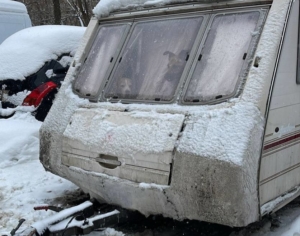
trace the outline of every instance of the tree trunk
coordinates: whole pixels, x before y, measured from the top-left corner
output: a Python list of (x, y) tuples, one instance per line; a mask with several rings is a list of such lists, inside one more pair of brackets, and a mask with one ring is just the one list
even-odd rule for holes
[(51, 0), (53, 1), (53, 5), (54, 19), (54, 24), (59, 25), (61, 24), (61, 9), (59, 0)]

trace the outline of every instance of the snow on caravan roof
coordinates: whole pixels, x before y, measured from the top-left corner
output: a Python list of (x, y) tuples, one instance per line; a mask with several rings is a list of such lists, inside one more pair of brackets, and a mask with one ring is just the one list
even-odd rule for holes
[(74, 26), (51, 26), (38, 26), (25, 29), (18, 32), (6, 39), (0, 46), (0, 80), (9, 79), (24, 80), (26, 76), (30, 75), (42, 67), (46, 61), (57, 58), (64, 53), (75, 52), (85, 31), (86, 28)]
[[(169, 4), (182, 3), (191, 2), (195, 2), (195, 0), (101, 0), (96, 6), (93, 10), (93, 13), (99, 18), (108, 16), (111, 12), (123, 9), (134, 8), (139, 8), (155, 6), (161, 6)], [(200, 3), (219, 2), (231, 1), (229, 0), (199, 0), (196, 2)]]
[(22, 3), (9, 0), (0, 0), (0, 11), (10, 12), (27, 13), (27, 9), (23, 3), (22, 5)]

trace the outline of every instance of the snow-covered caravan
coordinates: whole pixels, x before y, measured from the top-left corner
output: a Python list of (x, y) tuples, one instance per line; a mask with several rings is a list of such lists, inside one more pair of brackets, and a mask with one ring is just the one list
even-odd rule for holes
[(146, 215), (159, 214), (176, 219), (193, 219), (233, 226), (244, 226), (259, 220), (262, 216), (278, 209), (300, 194), (300, 82), (298, 53), (299, 21), (299, 0), (252, 0), (206, 1), (111, 1), (102, 0), (94, 10), (95, 17), (91, 20), (77, 55), (53, 106), (41, 129), (41, 141), (40, 158), (46, 169), (75, 183), (98, 200), (139, 211)]

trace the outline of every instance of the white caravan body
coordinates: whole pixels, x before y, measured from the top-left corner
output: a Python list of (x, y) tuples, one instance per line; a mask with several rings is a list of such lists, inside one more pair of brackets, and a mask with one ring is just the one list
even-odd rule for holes
[(146, 215), (159, 214), (179, 220), (192, 219), (232, 226), (245, 226), (278, 209), (299, 195), (300, 176), (300, 81), (298, 52), (299, 22), (299, 0), (234, 0), (214, 2), (191, 2), (154, 7), (126, 10), (115, 12), (104, 18), (94, 17), (90, 22), (81, 45), (53, 106), (40, 131), (41, 144), (40, 159), (46, 169), (73, 182), (100, 201), (121, 206), (128, 209), (137, 210)]
[(7, 38), (11, 35), (18, 31), (28, 27), (31, 27), (31, 21), (29, 16), (27, 10), (26, 6), (22, 3), (14, 1), (8, 0), (0, 0), (0, 44)]

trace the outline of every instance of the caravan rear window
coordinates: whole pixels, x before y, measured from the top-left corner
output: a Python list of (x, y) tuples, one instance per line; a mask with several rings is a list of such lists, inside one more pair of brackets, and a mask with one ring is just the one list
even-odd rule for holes
[(124, 24), (125, 25), (116, 25), (104, 26), (100, 28), (98, 34), (85, 62), (81, 69), (75, 82), (74, 87), (75, 91), (85, 97), (91, 97), (91, 98), (99, 96), (101, 83), (103, 82), (111, 64), (116, 57), (117, 50), (123, 36), (128, 25)]
[(127, 103), (133, 102), (166, 103), (178, 102), (182, 104), (202, 104), (219, 102), (237, 95), (242, 82), (247, 76), (267, 11), (266, 9), (252, 9), (207, 14), (194, 13), (190, 15), (169, 16), (152, 19), (135, 19), (125, 24), (118, 23), (101, 26), (97, 36), (85, 62), (82, 67), (74, 84), (74, 90), (83, 97), (88, 97), (92, 100), (111, 101), (119, 101)]
[(120, 57), (105, 93), (105, 98), (126, 99), (169, 101), (173, 98), (196, 37), (204, 17), (185, 18), (144, 22), (140, 22), (135, 25), (133, 31), (122, 52)]
[(243, 68), (249, 64), (247, 55), (248, 53), (250, 44), (260, 15), (259, 12), (250, 12), (248, 13), (232, 14), (215, 16), (212, 23), (209, 31), (197, 60), (196, 65), (184, 97), (184, 102), (205, 102), (224, 97), (234, 96), (238, 80)]

